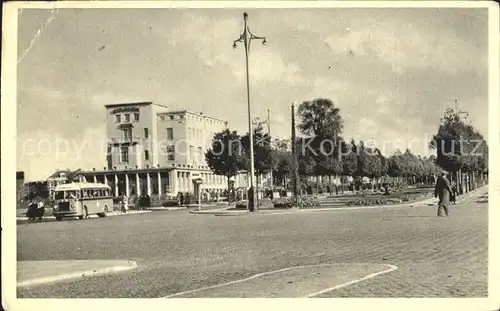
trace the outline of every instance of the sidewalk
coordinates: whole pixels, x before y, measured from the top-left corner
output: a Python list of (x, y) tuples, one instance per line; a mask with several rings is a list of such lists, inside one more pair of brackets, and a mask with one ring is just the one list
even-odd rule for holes
[(69, 261), (17, 261), (17, 286), (22, 287), (31, 286), (62, 281), (78, 278), (93, 276), (119, 272), (133, 269), (137, 267), (136, 261), (118, 260), (71, 260)]
[[(152, 211), (148, 210), (130, 210), (126, 212), (128, 213), (122, 213), (117, 211), (109, 212), (106, 217), (121, 216), (131, 215), (138, 214), (149, 213)], [(55, 217), (53, 216), (44, 216), (41, 222), (47, 222), (56, 221)], [(27, 223), (29, 222), (28, 217), (17, 217), (17, 224), (23, 223)], [(95, 215), (89, 215), (89, 218), (99, 218), (99, 216)], [(74, 218), (76, 217), (67, 217), (69, 218), (65, 218), (65, 219)], [(40, 222), (37, 220), (33, 221), (31, 222)]]
[(184, 207), (151, 207), (146, 210), (153, 211), (165, 211), (180, 210), (184, 210), (188, 208)]
[[(432, 197), (416, 202), (409, 202), (398, 204), (383, 205), (361, 206), (330, 207), (320, 208), (308, 208), (300, 209), (296, 208), (284, 209), (279, 208), (262, 210), (258, 211), (259, 214), (263, 213), (270, 214), (285, 214), (297, 212), (306, 212), (327, 211), (350, 210), (366, 209), (389, 208), (397, 208), (406, 206), (411, 207), (431, 207), (436, 206), (438, 202), (437, 198)], [(197, 209), (189, 212), (193, 214), (203, 214), (219, 216), (236, 216), (251, 213), (246, 210), (227, 210), (231, 207), (225, 207), (225, 208), (206, 210), (198, 211)], [(475, 195), (487, 192), (488, 186), (486, 185), (462, 195), (458, 196), (456, 203), (460, 204), (474, 197)]]

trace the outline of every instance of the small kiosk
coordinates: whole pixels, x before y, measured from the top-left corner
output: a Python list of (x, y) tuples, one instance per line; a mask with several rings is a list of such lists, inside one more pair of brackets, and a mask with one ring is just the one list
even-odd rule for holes
[(198, 199), (198, 210), (200, 211), (202, 210), (202, 206), (201, 201), (202, 203), (201, 195), (203, 180), (201, 177), (202, 176), (198, 173), (193, 173), (191, 176), (191, 180), (193, 184), (194, 193), (197, 195)]

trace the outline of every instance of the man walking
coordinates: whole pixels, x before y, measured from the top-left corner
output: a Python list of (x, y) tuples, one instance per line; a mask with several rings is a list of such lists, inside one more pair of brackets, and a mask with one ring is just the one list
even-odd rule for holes
[(452, 193), (452, 189), (450, 183), (446, 177), (447, 173), (443, 171), (441, 175), (437, 180), (435, 187), (435, 197), (439, 197), (437, 216), (443, 218), (442, 211), (444, 209), (446, 216), (449, 216), (448, 206), (450, 205), (450, 197)]

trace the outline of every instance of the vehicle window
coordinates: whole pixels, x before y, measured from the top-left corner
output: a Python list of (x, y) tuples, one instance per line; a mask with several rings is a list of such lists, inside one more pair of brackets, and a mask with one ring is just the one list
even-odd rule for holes
[(57, 201), (58, 200), (64, 199), (64, 191), (58, 191), (56, 192), (55, 193), (54, 197)]

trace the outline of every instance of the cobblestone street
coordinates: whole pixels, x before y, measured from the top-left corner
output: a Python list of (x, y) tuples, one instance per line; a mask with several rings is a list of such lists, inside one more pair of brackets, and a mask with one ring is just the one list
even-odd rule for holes
[[(236, 217), (215, 217), (211, 215), (196, 215), (183, 211), (155, 212), (124, 217), (18, 225), (18, 260), (135, 260), (138, 265), (137, 269), (121, 273), (18, 289), (18, 297), (163, 297), (180, 292), (242, 279), (260, 273), (302, 265), (331, 264), (344, 265), (381, 264), (396, 265), (397, 270), (323, 294), (317, 297), (487, 297), (487, 232), (487, 196), (482, 190), (463, 203), (451, 207), (451, 217), (436, 217), (436, 207), (406, 207), (297, 213), (279, 215), (249, 214)], [(203, 297), (202, 291), (193, 296)]]

